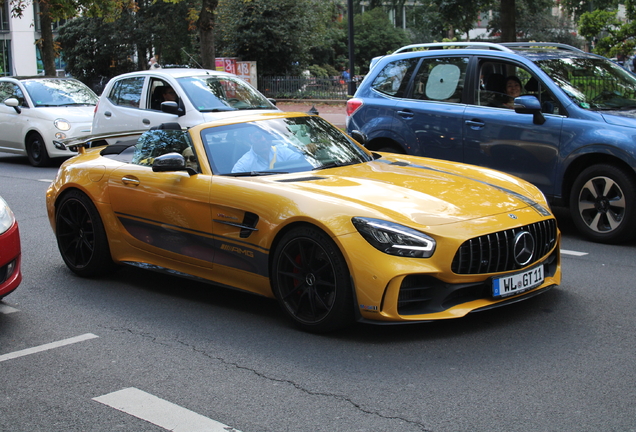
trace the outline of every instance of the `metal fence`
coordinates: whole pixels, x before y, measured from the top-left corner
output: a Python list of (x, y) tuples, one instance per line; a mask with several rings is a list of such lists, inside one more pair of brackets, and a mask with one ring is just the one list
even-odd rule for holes
[(269, 77), (260, 76), (258, 79), (258, 90), (267, 97), (278, 99), (314, 99), (347, 100), (347, 83), (339, 77), (320, 78), (310, 77), (287, 76)]

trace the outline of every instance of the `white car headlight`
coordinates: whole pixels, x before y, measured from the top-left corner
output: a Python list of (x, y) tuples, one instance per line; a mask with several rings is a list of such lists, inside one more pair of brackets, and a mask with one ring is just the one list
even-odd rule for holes
[(54, 124), (56, 128), (62, 131), (67, 131), (71, 129), (71, 124), (67, 120), (59, 118), (54, 121)]
[(15, 219), (14, 215), (5, 201), (0, 197), (0, 234), (6, 232), (14, 223)]
[(391, 222), (377, 219), (360, 217), (353, 217), (352, 222), (361, 235), (373, 246), (377, 249), (387, 254), (405, 257), (418, 258), (428, 258), (432, 256), (435, 250), (436, 244), (435, 240), (429, 236), (423, 233), (408, 227)]

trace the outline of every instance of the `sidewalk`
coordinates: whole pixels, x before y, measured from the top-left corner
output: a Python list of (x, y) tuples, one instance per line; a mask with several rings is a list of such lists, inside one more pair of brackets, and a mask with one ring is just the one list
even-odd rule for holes
[(277, 102), (277, 107), (283, 111), (288, 112), (301, 112), (305, 113), (315, 108), (320, 116), (337, 127), (343, 129), (345, 128), (346, 112), (346, 101), (330, 101), (308, 100), (293, 100), (282, 100)]

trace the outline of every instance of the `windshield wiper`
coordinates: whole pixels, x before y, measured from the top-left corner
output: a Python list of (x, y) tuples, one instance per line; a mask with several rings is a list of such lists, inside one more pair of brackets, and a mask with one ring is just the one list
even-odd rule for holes
[(335, 161), (320, 166), (312, 169), (313, 171), (317, 170), (334, 168), (346, 166), (355, 164), (357, 162), (335, 162)]
[(288, 174), (288, 172), (276, 171), (252, 171), (248, 172), (245, 172), (229, 173), (223, 175), (238, 177), (249, 176), (262, 176), (278, 174)]
[(220, 108), (215, 108), (201, 109), (198, 111), (203, 112), (220, 112), (233, 111), (238, 110), (235, 108), (227, 107), (224, 107)]

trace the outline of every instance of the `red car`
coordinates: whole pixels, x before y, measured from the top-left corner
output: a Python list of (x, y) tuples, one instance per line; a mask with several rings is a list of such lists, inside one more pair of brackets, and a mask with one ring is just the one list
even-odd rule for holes
[(0, 299), (12, 292), (20, 284), (22, 277), (20, 268), (21, 260), (21, 249), (18, 225), (14, 215), (5, 201), (0, 196)]

